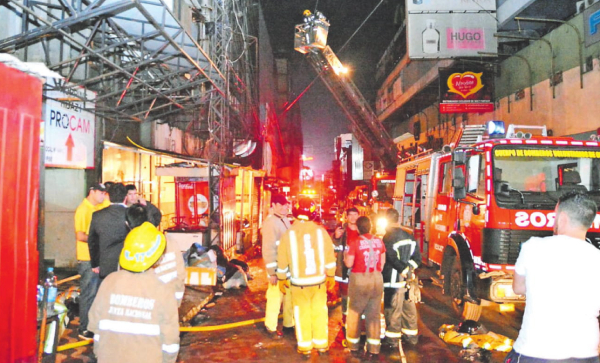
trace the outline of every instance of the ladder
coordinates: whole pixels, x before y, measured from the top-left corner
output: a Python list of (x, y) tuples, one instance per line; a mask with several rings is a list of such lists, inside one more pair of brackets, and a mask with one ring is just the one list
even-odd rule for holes
[(329, 46), (322, 49), (315, 49), (307, 53), (308, 60), (316, 71), (339, 105), (344, 113), (351, 122), (353, 133), (363, 148), (370, 150), (379, 158), (386, 168), (395, 168), (398, 162), (398, 149), (387, 131), (378, 119), (374, 112), (361, 93), (351, 80), (339, 71), (341, 64)]
[(476, 143), (483, 140), (482, 138), (486, 131), (486, 125), (465, 125), (463, 129), (458, 144), (457, 142), (457, 147), (467, 147)]

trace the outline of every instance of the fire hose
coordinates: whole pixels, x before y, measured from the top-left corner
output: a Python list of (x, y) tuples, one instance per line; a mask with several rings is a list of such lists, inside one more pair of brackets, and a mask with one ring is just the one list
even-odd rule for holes
[[(223, 330), (244, 326), (255, 324), (261, 322), (265, 320), (263, 317), (258, 319), (252, 319), (244, 321), (219, 325), (211, 326), (187, 327), (180, 327), (179, 331), (184, 332), (205, 332)], [(63, 351), (80, 347), (88, 345), (94, 342), (91, 340), (83, 340), (75, 342), (62, 345), (57, 347), (57, 352)]]

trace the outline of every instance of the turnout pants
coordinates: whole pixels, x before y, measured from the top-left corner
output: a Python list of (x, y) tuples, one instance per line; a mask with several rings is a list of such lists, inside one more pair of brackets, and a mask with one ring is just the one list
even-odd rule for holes
[(324, 283), (319, 285), (302, 287), (293, 285), (290, 287), (294, 312), (295, 328), (299, 351), (310, 351), (314, 348), (324, 350), (328, 349), (328, 312), (326, 287)]
[(401, 335), (405, 335), (405, 337), (410, 343), (417, 344), (418, 327), (417, 322), (418, 320), (416, 304), (405, 299), (406, 288), (384, 288), (384, 313), (387, 326), (385, 336), (391, 339), (400, 339)]
[(357, 350), (360, 339), (360, 330), (359, 326), (361, 315), (365, 314), (365, 322), (367, 337), (367, 351), (377, 355), (380, 351), (381, 318), (380, 320), (381, 303), (381, 299), (383, 292), (383, 280), (381, 272), (369, 272), (367, 273), (352, 273), (350, 277), (348, 296), (348, 310), (346, 324), (346, 338), (349, 350)]
[(287, 328), (294, 326), (294, 321), (291, 295), (288, 288), (286, 295), (282, 294), (277, 284), (273, 285), (269, 283), (266, 293), (265, 326), (268, 330), (273, 331), (277, 330), (279, 313), (283, 304), (283, 326)]

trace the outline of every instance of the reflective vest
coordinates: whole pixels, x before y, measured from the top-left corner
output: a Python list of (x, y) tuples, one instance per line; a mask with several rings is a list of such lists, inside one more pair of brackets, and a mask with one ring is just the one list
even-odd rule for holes
[(331, 238), (324, 228), (311, 221), (297, 221), (292, 226), (282, 237), (278, 249), (278, 262), (277, 275), (280, 280), (286, 279), (287, 274), (290, 273), (290, 281), (292, 285), (301, 286), (307, 286), (318, 285), (324, 282), (327, 276), (333, 277), (335, 273), (336, 261)]

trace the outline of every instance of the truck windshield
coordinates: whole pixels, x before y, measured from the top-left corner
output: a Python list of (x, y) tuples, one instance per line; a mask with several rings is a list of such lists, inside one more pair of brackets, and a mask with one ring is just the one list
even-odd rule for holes
[(376, 184), (378, 194), (377, 201), (392, 201), (395, 185), (395, 179), (381, 179), (377, 181), (377, 186)]
[(600, 203), (600, 151), (594, 149), (552, 148), (517, 146), (499, 146), (493, 150), (493, 187), (499, 207), (515, 208), (553, 209), (559, 196), (568, 191), (585, 191), (595, 198), (596, 203)]

